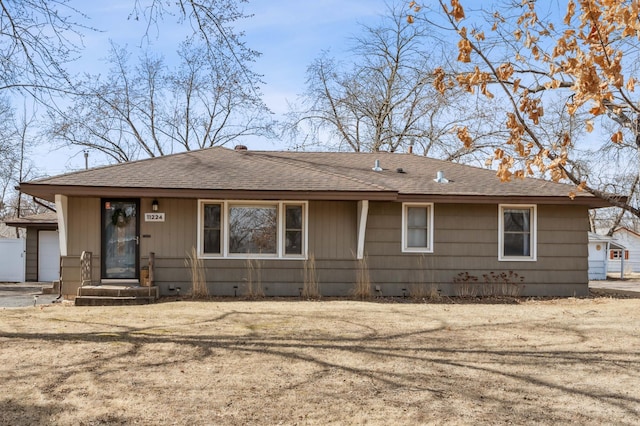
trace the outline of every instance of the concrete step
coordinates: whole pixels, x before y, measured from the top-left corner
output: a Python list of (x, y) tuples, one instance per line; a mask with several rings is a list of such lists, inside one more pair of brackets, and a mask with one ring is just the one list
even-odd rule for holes
[(60, 290), (60, 281), (53, 281), (51, 286), (43, 286), (42, 289), (42, 294), (59, 294)]
[(77, 296), (75, 299), (75, 306), (113, 306), (136, 305), (150, 304), (155, 302), (156, 298), (152, 297), (141, 297), (123, 296), (119, 297), (101, 296)]
[(155, 286), (151, 287), (129, 286), (105, 285), (100, 285), (98, 286), (83, 286), (78, 288), (77, 296), (113, 297), (148, 297), (156, 299), (159, 297), (159, 288)]

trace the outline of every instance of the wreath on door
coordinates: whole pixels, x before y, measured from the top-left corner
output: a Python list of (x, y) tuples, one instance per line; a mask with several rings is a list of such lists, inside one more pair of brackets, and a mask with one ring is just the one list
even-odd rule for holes
[(131, 217), (131, 216), (127, 214), (126, 210), (121, 208), (116, 208), (112, 214), (111, 221), (114, 226), (119, 227), (126, 227), (130, 221)]

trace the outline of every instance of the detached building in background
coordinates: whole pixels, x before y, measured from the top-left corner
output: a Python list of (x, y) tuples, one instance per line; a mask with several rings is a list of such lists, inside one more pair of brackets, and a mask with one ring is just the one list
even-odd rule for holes
[(56, 203), (62, 262), (62, 293), (73, 298), (81, 284), (80, 257), (83, 252), (91, 252), (91, 285), (137, 286), (141, 281), (141, 271), (153, 257), (153, 284), (163, 296), (191, 291), (191, 275), (184, 261), (193, 250), (204, 265), (209, 295), (240, 296), (249, 281), (259, 282), (267, 296), (298, 296), (311, 269), (323, 296), (351, 295), (359, 271), (367, 269), (374, 295), (401, 296), (423, 285), (444, 295), (455, 295), (466, 281), (478, 286), (502, 276), (524, 296), (583, 296), (588, 294), (588, 210), (610, 204), (583, 191), (571, 198), (572, 186), (535, 179), (523, 179), (501, 184), (493, 171), (408, 154), (374, 153), (271, 152), (218, 147), (76, 172), (19, 184), (22, 192)]
[(633, 230), (625, 227), (619, 227), (614, 230), (612, 237), (619, 243), (620, 247), (612, 247), (608, 253), (609, 259), (609, 272), (622, 273), (628, 274), (633, 273), (640, 273), (640, 234)]
[(60, 279), (60, 250), (57, 226), (57, 216), (56, 212), (47, 212), (45, 213), (7, 220), (5, 224), (9, 226), (26, 229), (25, 260), (25, 271), (24, 276), (26, 281), (35, 282), (52, 282)]

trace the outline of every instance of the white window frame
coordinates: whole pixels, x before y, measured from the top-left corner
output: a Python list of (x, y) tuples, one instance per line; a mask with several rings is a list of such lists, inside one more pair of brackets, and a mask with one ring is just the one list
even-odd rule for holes
[[(498, 261), (537, 261), (537, 205), (529, 204), (500, 204), (498, 207)], [(530, 210), (530, 255), (526, 256), (504, 256), (504, 210), (506, 209)]]
[[(409, 253), (434, 253), (434, 203), (402, 203), (402, 252)], [(427, 218), (428, 226), (427, 233), (428, 247), (408, 247), (408, 209), (411, 207), (417, 207), (426, 208), (428, 216)]]
[[(206, 259), (226, 258), (241, 259), (286, 259), (290, 260), (301, 259), (307, 259), (308, 251), (308, 201), (296, 201), (292, 200), (272, 201), (237, 200), (215, 200), (203, 199), (198, 201), (197, 228), (197, 248), (199, 258)], [(245, 253), (229, 253), (229, 208), (238, 206), (249, 207), (276, 206), (278, 227), (277, 231), (276, 254)], [(221, 253), (204, 253), (204, 207), (208, 204), (219, 204), (221, 208)], [(285, 207), (294, 205), (302, 207), (302, 254), (285, 254), (286, 243), (285, 239), (286, 213)]]

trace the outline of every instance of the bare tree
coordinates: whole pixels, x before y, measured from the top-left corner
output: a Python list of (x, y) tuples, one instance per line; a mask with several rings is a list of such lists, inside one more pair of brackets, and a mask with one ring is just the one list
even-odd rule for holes
[[(134, 71), (128, 68), (126, 53), (116, 52), (112, 57), (115, 68), (106, 79), (93, 77), (89, 79), (69, 74), (67, 67), (69, 63), (81, 56), (83, 48), (83, 35), (95, 29), (85, 24), (90, 17), (66, 0), (1, 0), (0, 5), (0, 90), (35, 98), (48, 108), (55, 121), (56, 134), (74, 144), (91, 145), (120, 162), (141, 156), (161, 155), (179, 149), (189, 149), (225, 143), (241, 135), (263, 132), (266, 126), (263, 119), (266, 108), (260, 99), (261, 78), (249, 66), (260, 55), (246, 46), (241, 33), (234, 31), (233, 23), (246, 17), (240, 6), (246, 1), (226, 0), (179, 0), (173, 3), (162, 0), (132, 0), (129, 19), (140, 21), (144, 25), (141, 36), (151, 42), (155, 31), (159, 34), (165, 21), (174, 20), (191, 30), (181, 52), (184, 63), (191, 61), (192, 66), (168, 73), (161, 58), (149, 54)], [(89, 118), (91, 108), (99, 117), (93, 117), (93, 122), (80, 123), (73, 120), (75, 112), (65, 110), (71, 101)], [(187, 103), (185, 117), (169, 117), (168, 109), (172, 101), (174, 105)], [(188, 116), (188, 122), (179, 128), (174, 121)], [(186, 85), (192, 84), (187, 95), (177, 92)], [(130, 80), (143, 76), (144, 82)]]
[[(296, 147), (314, 145), (340, 150), (367, 151), (407, 151), (409, 146), (421, 154), (453, 160), (458, 160), (473, 153), (470, 145), (462, 143), (456, 136), (463, 122), (472, 117), (469, 108), (454, 109), (456, 94), (443, 96), (434, 89), (432, 75), (429, 71), (437, 48), (430, 36), (432, 29), (427, 25), (408, 25), (402, 5), (388, 7), (388, 15), (376, 26), (364, 26), (361, 34), (355, 38), (352, 50), (353, 65), (345, 66), (324, 53), (308, 67), (307, 89), (301, 100), (301, 106), (291, 106), (286, 129)], [(478, 115), (474, 122), (479, 132), (489, 133)], [(491, 147), (491, 140), (487, 138), (487, 145), (476, 144), (474, 150)], [(484, 102), (479, 98), (472, 102)]]
[(68, 89), (70, 77), (66, 69), (66, 64), (78, 56), (82, 48), (82, 33), (89, 28), (82, 23), (85, 17), (80, 11), (71, 6), (67, 0), (1, 0), (0, 5), (0, 92), (15, 91), (39, 99), (53, 91), (64, 91)]
[(51, 133), (62, 143), (98, 150), (119, 163), (143, 157), (154, 157), (180, 151), (223, 145), (245, 135), (269, 135), (271, 128), (269, 111), (253, 88), (242, 83), (245, 71), (234, 62), (226, 62), (223, 58), (210, 56), (209, 50), (199, 42), (188, 40), (181, 44), (179, 53), (180, 63), (175, 69), (169, 69), (162, 58), (145, 53), (135, 67), (130, 64), (130, 54), (124, 49), (113, 45), (109, 59), (110, 69), (106, 77), (87, 75), (72, 106), (66, 112), (52, 111), (51, 116)]
[[(86, 23), (90, 17), (71, 4), (69, 0), (1, 0), (0, 8), (0, 90), (18, 90), (37, 97), (52, 90), (66, 93), (73, 85), (74, 77), (69, 74), (66, 65), (80, 56), (83, 49), (83, 38), (85, 33), (97, 30)], [(200, 1), (180, 0), (173, 2), (162, 0), (131, 0), (131, 11), (128, 18), (144, 23), (143, 38), (153, 39), (153, 28), (159, 33), (164, 22), (171, 18), (190, 26), (194, 37), (201, 41), (210, 55), (235, 64), (240, 69), (243, 83), (255, 93), (261, 83), (251, 71), (248, 64), (253, 61), (258, 53), (248, 48), (242, 40), (242, 34), (234, 31), (232, 23), (247, 17), (239, 6), (247, 0), (204, 0)]]
[[(45, 208), (29, 199), (24, 199), (19, 191), (14, 190), (19, 182), (37, 177), (31, 163), (28, 159), (28, 155), (32, 147), (37, 144), (38, 137), (35, 133), (36, 125), (36, 114), (34, 110), (24, 105), (21, 113), (16, 116), (15, 111), (9, 105), (8, 100), (0, 103), (0, 164), (0, 219), (17, 217), (42, 212)], [(15, 228), (16, 236), (20, 236), (19, 229)]]
[(640, 104), (634, 92), (640, 54), (636, 6), (634, 2), (610, 2), (598, 0), (565, 1), (566, 13), (562, 16), (557, 14), (557, 4), (532, 0), (524, 2), (497, 2), (481, 8), (469, 1), (466, 9), (460, 0), (439, 1), (438, 9), (423, 8), (413, 1), (409, 22), (425, 21), (439, 26), (455, 44), (459, 69), (444, 64), (435, 70), (435, 87), (443, 94), (454, 88), (461, 88), (507, 107), (507, 113), (499, 119), (507, 135), (494, 152), (490, 161), (497, 165), (497, 174), (503, 180), (533, 175), (544, 175), (556, 180), (566, 179), (575, 184), (578, 190), (587, 190), (640, 218), (640, 208), (637, 203), (638, 167), (637, 157), (640, 152)]

